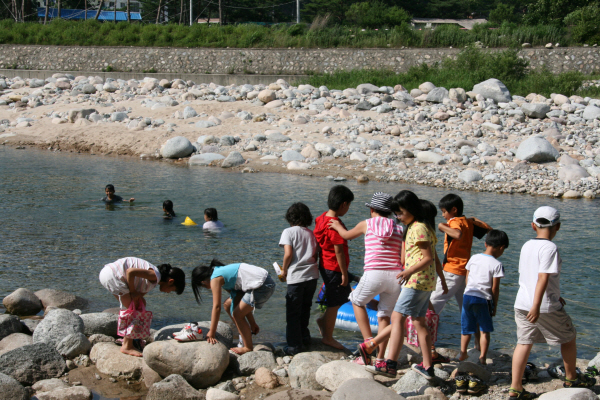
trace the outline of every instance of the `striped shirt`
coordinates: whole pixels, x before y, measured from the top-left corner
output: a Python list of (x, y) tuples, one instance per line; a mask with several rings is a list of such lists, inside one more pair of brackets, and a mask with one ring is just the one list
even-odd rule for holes
[(126, 272), (129, 268), (151, 270), (155, 272), (157, 279), (154, 283), (144, 278), (136, 277), (134, 279), (134, 288), (139, 293), (147, 293), (151, 290), (156, 287), (161, 278), (161, 274), (155, 266), (148, 262), (142, 259), (133, 257), (126, 257), (106, 265), (110, 268), (115, 278), (127, 284), (126, 276)]
[(364, 270), (382, 269), (401, 270), (402, 268), (400, 253), (402, 244), (403, 228), (395, 223), (392, 219), (381, 217), (366, 219), (367, 227), (367, 231), (365, 237), (365, 261)]

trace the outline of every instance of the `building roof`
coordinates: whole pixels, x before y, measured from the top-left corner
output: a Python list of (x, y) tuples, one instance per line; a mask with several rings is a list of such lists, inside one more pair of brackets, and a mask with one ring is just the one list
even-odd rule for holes
[[(85, 10), (75, 9), (61, 9), (61, 18), (69, 20), (83, 20), (85, 16)], [(98, 20), (103, 21), (115, 21), (115, 12), (111, 11), (101, 11)], [(127, 13), (123, 11), (116, 11), (116, 21), (127, 21)], [(48, 18), (58, 18), (58, 8), (48, 8)], [(131, 20), (142, 20), (140, 12), (130, 12), (130, 16)], [(87, 10), (87, 19), (94, 19), (96, 14), (97, 10)], [(43, 18), (45, 15), (45, 7), (38, 7), (38, 18)]]
[(485, 19), (449, 19), (427, 18), (413, 18), (412, 23), (415, 24), (457, 24), (462, 27), (471, 30), (475, 24), (481, 24), (489, 22)]

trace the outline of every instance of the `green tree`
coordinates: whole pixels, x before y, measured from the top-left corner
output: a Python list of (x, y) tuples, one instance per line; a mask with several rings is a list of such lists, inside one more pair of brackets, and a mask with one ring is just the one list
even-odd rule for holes
[(565, 17), (564, 22), (567, 26), (571, 26), (572, 37), (578, 42), (592, 44), (600, 42), (600, 6), (597, 2), (596, 3), (580, 8), (572, 12)]
[(506, 21), (511, 22), (516, 22), (519, 20), (519, 16), (515, 12), (515, 7), (507, 4), (499, 3), (496, 8), (489, 13), (489, 21), (499, 25)]
[(389, 7), (384, 3), (380, 1), (372, 3), (366, 2), (354, 3), (346, 13), (346, 17), (348, 21), (362, 27), (369, 28), (373, 28), (390, 27), (411, 22), (411, 16), (404, 10), (396, 6)]
[(305, 21), (310, 22), (317, 16), (322, 16), (329, 15), (333, 23), (343, 23), (346, 19), (345, 13), (351, 6), (353, 4), (359, 2), (356, 0), (310, 0), (304, 4), (301, 13)]
[(528, 6), (527, 11), (524, 17), (524, 22), (530, 25), (547, 24), (562, 25), (566, 16), (579, 8), (584, 7), (592, 3), (590, 0), (536, 0)]

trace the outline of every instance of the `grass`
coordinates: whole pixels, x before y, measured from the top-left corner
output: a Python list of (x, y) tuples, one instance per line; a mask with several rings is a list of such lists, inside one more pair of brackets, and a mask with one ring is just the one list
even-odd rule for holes
[(428, 66), (424, 64), (418, 67), (411, 67), (407, 73), (399, 74), (385, 70), (364, 70), (340, 71), (330, 74), (311, 75), (305, 83), (318, 87), (323, 85), (331, 89), (341, 89), (352, 88), (363, 83), (369, 83), (379, 86), (393, 86), (400, 84), (409, 90), (416, 88), (422, 83), (428, 81), (445, 88), (462, 88), (468, 91), (472, 89), (474, 85), (490, 78), (500, 79), (508, 88), (512, 95), (526, 96), (530, 93), (536, 93), (549, 97), (551, 93), (559, 93), (568, 96), (576, 94), (583, 96), (600, 97), (600, 88), (592, 88), (582, 89), (582, 82), (589, 79), (598, 79), (598, 76), (591, 76), (576, 72), (568, 72), (556, 75), (546, 70), (530, 70), (527, 61), (518, 57), (516, 51), (510, 50), (493, 53), (483, 52), (472, 47), (461, 52), (456, 60), (448, 59), (440, 65)]
[(106, 46), (177, 47), (238, 48), (300, 48), (334, 48), (339, 47), (354, 48), (445, 47), (462, 47), (479, 42), (486, 47), (515, 47), (527, 42), (535, 46), (559, 42), (564, 46), (575, 44), (565, 29), (551, 26), (519, 26), (507, 23), (495, 29), (490, 25), (480, 25), (470, 31), (462, 30), (455, 26), (441, 26), (433, 30), (416, 30), (406, 24), (387, 29), (362, 29), (350, 26), (297, 25), (279, 24), (268, 27), (254, 24), (228, 25), (222, 27), (204, 24), (190, 26), (173, 24), (159, 25), (122, 22), (116, 23), (102, 23), (94, 20), (80, 21), (54, 20), (45, 25), (34, 22), (16, 23), (12, 20), (1, 20), (0, 25), (0, 43), (7, 44)]

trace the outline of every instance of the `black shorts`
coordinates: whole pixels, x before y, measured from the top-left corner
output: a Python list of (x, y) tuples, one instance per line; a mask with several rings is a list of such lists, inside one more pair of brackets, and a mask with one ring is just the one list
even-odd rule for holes
[(345, 286), (341, 286), (342, 280), (342, 273), (337, 271), (328, 270), (320, 267), (320, 272), (325, 285), (325, 295), (322, 304), (328, 307), (338, 307), (349, 301), (349, 296), (351, 292), (350, 277), (349, 273), (349, 283)]

